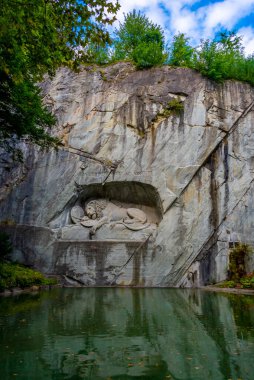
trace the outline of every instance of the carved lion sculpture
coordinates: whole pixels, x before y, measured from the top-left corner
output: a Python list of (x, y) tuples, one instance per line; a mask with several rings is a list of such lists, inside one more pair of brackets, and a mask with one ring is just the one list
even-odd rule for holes
[(107, 224), (115, 225), (116, 224), (122, 224), (127, 228), (134, 231), (138, 231), (146, 228), (150, 226), (150, 223), (147, 223), (147, 217), (145, 213), (141, 210), (136, 208), (126, 208), (118, 206), (111, 202), (104, 199), (100, 199), (96, 200), (93, 200), (87, 203), (85, 207), (85, 214), (83, 209), (79, 206), (74, 206), (71, 211), (71, 218), (74, 223), (79, 223), (85, 227), (90, 228), (90, 234), (93, 235), (102, 225)]

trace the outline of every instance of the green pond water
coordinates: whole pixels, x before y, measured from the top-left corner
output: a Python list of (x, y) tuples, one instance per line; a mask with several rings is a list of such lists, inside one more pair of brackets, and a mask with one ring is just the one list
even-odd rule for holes
[(254, 296), (211, 293), (199, 290), (163, 289), (97, 288), (71, 288), (67, 289), (56, 289), (35, 294), (24, 294), (0, 299), (0, 380), (14, 379), (37, 380), (125, 379), (218, 380), (222, 379), (243, 380), (254, 380)]

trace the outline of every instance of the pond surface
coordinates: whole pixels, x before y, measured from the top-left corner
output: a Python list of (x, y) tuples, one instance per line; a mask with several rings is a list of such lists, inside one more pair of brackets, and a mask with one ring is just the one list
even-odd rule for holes
[(35, 380), (53, 379), (57, 380), (106, 379), (124, 379), (219, 380), (254, 380), (254, 297), (244, 295), (220, 294), (196, 290), (162, 289), (98, 288), (73, 288), (71, 289), (57, 289), (36, 294), (26, 294), (0, 299), (0, 378), (4, 380), (14, 379)]

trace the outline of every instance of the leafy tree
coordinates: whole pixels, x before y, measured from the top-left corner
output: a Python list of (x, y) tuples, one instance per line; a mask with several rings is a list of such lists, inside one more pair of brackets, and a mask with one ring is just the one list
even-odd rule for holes
[(194, 67), (198, 70), (203, 74), (215, 80), (220, 81), (227, 79), (236, 79), (237, 73), (237, 69), (240, 63), (240, 62), (244, 60), (243, 50), (241, 42), (241, 38), (232, 33), (225, 32), (220, 34), (215, 40), (211, 41), (207, 40), (202, 42), (200, 47), (196, 50), (196, 54), (194, 62)]
[(87, 54), (88, 58), (87, 59), (89, 62), (94, 63), (100, 65), (104, 65), (109, 63), (112, 62), (111, 55), (112, 48), (110, 44), (105, 44), (107, 45), (103, 46), (96, 44), (92, 43), (88, 45)]
[(132, 56), (132, 58), (134, 62), (137, 67), (143, 69), (162, 64), (165, 60), (166, 56), (163, 52), (160, 45), (157, 43), (153, 42), (145, 43), (147, 42), (143, 42), (139, 44), (138, 44), (136, 48), (134, 50)]
[(170, 54), (168, 63), (175, 66), (182, 66), (196, 69), (204, 75), (218, 82), (221, 82), (227, 79), (234, 79), (248, 82), (253, 85), (254, 83), (254, 55), (247, 57), (244, 54), (244, 49), (242, 43), (242, 38), (238, 36), (233, 32), (225, 32), (221, 33), (213, 40), (201, 40), (201, 44), (196, 48), (192, 48), (189, 44), (189, 39), (183, 34), (179, 34), (173, 38), (173, 43), (170, 49)]
[(88, 3), (83, 0), (2, 0), (0, 18), (0, 109), (0, 144), (8, 146), (8, 138), (14, 135), (18, 138), (25, 136), (31, 140), (43, 146), (55, 144), (57, 140), (49, 136), (45, 131), (45, 126), (52, 126), (54, 122), (53, 118), (43, 106), (41, 101), (40, 92), (34, 83), (41, 80), (45, 73), (52, 75), (59, 66), (68, 66), (76, 70), (80, 64), (88, 59), (89, 54), (88, 44), (105, 44), (110, 41), (109, 34), (105, 29), (105, 24), (112, 24), (115, 19), (114, 15), (119, 8), (118, 2), (114, 3), (107, 0), (92, 0)]
[(253, 85), (254, 85), (254, 54), (253, 54), (240, 61), (238, 67), (238, 77), (237, 79), (248, 82), (249, 83)]
[(164, 36), (161, 27), (153, 23), (144, 15), (134, 10), (133, 11), (124, 16), (124, 21), (116, 32), (116, 37), (114, 45), (115, 47), (114, 59), (119, 60), (129, 59), (133, 60), (137, 67), (144, 68), (162, 64), (166, 58), (164, 51)]
[(29, 140), (38, 144), (43, 147), (45, 147), (58, 144), (58, 140), (49, 135), (44, 128), (46, 128), (54, 125), (55, 119), (42, 105), (39, 88), (35, 86), (31, 80), (25, 80), (15, 83), (5, 72), (1, 71), (0, 76), (1, 83), (0, 86), (0, 124), (1, 128), (0, 133), (0, 142), (7, 152), (12, 153), (13, 158), (22, 158), (16, 155), (20, 152), (13, 148), (12, 139), (14, 134), (18, 139), (25, 135), (29, 137)]
[(87, 56), (87, 52), (86, 48), (89, 42), (98, 44), (110, 42), (109, 32), (104, 29), (104, 24), (112, 24), (115, 20), (115, 16), (110, 18), (105, 12), (114, 13), (120, 8), (117, 2), (115, 5), (107, 0), (93, 0), (88, 2), (81, 0), (2, 0), (1, 27), (1, 54), (0, 61), (1, 67), (6, 72), (15, 76), (15, 80), (21, 79), (29, 73), (35, 79), (40, 79), (42, 74), (46, 72), (53, 74), (56, 68), (62, 65), (67, 65), (73, 68), (77, 68), (79, 64), (85, 61)]
[(173, 37), (173, 40), (172, 45), (170, 49), (169, 59), (168, 63), (171, 65), (176, 66), (182, 66), (191, 67), (192, 65), (193, 56), (194, 52), (194, 48), (190, 46), (189, 42), (189, 38), (184, 35), (186, 34), (180, 33), (179, 34)]

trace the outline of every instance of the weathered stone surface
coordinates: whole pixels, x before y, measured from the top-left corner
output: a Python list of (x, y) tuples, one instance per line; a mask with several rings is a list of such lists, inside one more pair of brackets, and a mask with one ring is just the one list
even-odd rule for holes
[[(57, 274), (64, 274), (70, 279), (75, 280), (85, 286), (102, 285), (132, 285), (139, 286), (145, 284), (145, 260), (147, 259), (149, 250), (142, 242), (134, 241), (102, 241), (85, 241), (81, 242), (65, 241), (58, 242), (55, 246), (55, 253), (54, 272)], [(129, 260), (135, 250), (136, 253), (132, 260)]]
[[(2, 226), (12, 234), (15, 247), (14, 258), (39, 268), (48, 273), (63, 273), (88, 285), (109, 283), (118, 266), (131, 258), (129, 265), (134, 265), (143, 274), (135, 283), (129, 269), (124, 268), (118, 279), (118, 284), (153, 286), (196, 286), (225, 279), (228, 262), (228, 231), (237, 235), (240, 241), (254, 244), (253, 232), (254, 216), (253, 204), (254, 188), (254, 115), (253, 111), (254, 91), (248, 84), (229, 81), (224, 84), (215, 84), (190, 69), (163, 67), (137, 72), (131, 64), (119, 63), (99, 70), (88, 66), (79, 73), (73, 73), (66, 69), (59, 71), (54, 79), (43, 84), (46, 103), (56, 115), (58, 120), (55, 131), (62, 139), (65, 146), (57, 151), (41, 152), (24, 145), (25, 162), (7, 172), (3, 170), (0, 192), (0, 217)], [(140, 209), (147, 217), (147, 223), (153, 227), (137, 231), (127, 231), (124, 225), (103, 224), (91, 235), (88, 228), (73, 224), (72, 207), (80, 207), (77, 217), (90, 199), (107, 199), (127, 209)], [(168, 114), (162, 112), (173, 97), (182, 100), (184, 109), (180, 114)], [(142, 245), (141, 253), (127, 250), (128, 242), (132, 242), (135, 246), (146, 239), (146, 252)], [(103, 262), (100, 280), (96, 277), (94, 268)], [(246, 263), (248, 270), (254, 269), (254, 260), (250, 256)], [(88, 264), (88, 256), (93, 254), (93, 264)], [(134, 259), (141, 254), (142, 260)]]
[(75, 205), (77, 206), (74, 206), (71, 210), (70, 214), (72, 222), (76, 224), (80, 223), (82, 219), (84, 216), (84, 212), (83, 208), (79, 207), (81, 206)]

